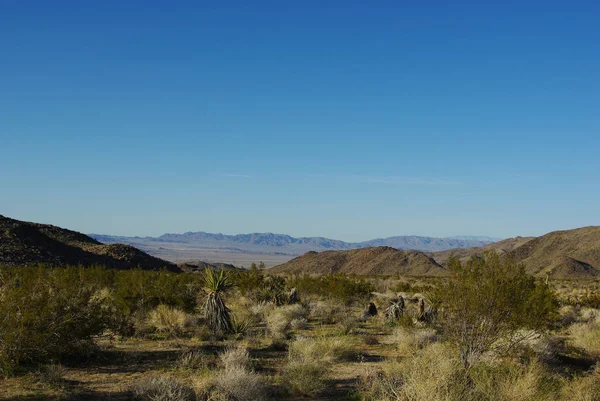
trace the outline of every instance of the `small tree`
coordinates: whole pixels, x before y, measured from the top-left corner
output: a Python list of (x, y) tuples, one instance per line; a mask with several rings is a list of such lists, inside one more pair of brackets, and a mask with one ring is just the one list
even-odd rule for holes
[(496, 252), (474, 257), (464, 264), (453, 257), (448, 264), (451, 274), (449, 281), (438, 288), (436, 296), (441, 300), (443, 329), (446, 336), (458, 345), (461, 361), (464, 368), (468, 369), (479, 359), (482, 354), (496, 346), (505, 351), (522, 341), (535, 332), (550, 327), (558, 306), (556, 296), (547, 284), (526, 274), (524, 266), (502, 258)]
[(204, 274), (204, 290), (207, 294), (207, 298), (204, 307), (206, 321), (211, 330), (215, 333), (232, 333), (232, 323), (230, 313), (223, 299), (223, 295), (233, 286), (228, 273), (224, 269), (218, 270), (207, 268)]

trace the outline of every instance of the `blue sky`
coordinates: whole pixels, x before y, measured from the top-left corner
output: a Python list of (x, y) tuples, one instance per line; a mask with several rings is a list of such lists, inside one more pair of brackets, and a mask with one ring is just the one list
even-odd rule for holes
[(387, 2), (341, 1), (105, 2), (4, 0), (0, 2), (0, 213), (14, 218), (50, 223), (86, 232), (128, 235), (157, 235), (167, 232), (203, 231), (228, 233), (273, 232), (354, 240), (406, 234), (444, 236), (465, 234), (497, 236), (538, 235), (553, 230), (600, 224), (600, 6), (598, 2), (429, 2)]

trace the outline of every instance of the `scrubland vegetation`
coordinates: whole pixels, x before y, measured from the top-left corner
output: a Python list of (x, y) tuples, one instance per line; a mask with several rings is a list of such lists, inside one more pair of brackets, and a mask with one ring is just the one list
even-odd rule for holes
[(425, 400), (600, 400), (600, 298), (598, 281), (544, 281), (526, 275), (523, 267), (490, 254), (466, 262), (449, 261), (450, 278), (319, 276), (270, 276), (257, 266), (247, 271), (211, 271), (190, 274), (94, 268), (0, 268), (0, 389), (0, 398), (31, 399), (249, 400), (290, 399)]

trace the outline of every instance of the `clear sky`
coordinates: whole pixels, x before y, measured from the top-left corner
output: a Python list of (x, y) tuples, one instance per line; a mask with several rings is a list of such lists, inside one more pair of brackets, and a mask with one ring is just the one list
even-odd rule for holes
[(0, 0), (0, 214), (20, 219), (54, 224), (80, 231), (122, 235), (159, 235), (165, 232), (203, 231), (228, 233), (271, 232), (352, 240), (407, 234), (445, 236), (465, 234), (498, 236), (537, 235), (553, 230), (600, 224), (600, 3), (596, 1), (417, 2), (387, 1), (113, 1), (36, 1)]

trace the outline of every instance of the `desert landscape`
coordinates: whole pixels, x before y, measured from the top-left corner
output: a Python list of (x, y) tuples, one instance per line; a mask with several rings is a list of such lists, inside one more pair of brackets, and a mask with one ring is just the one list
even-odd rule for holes
[(63, 400), (266, 400), (270, 399), (367, 400), (543, 400), (595, 400), (600, 392), (600, 375), (594, 367), (600, 359), (600, 278), (600, 226), (553, 232), (537, 238), (511, 238), (482, 246), (427, 253), (384, 246), (308, 253), (269, 269), (259, 260), (246, 270), (230, 264), (186, 263), (174, 264), (149, 255), (129, 245), (105, 245), (85, 235), (62, 228), (0, 217), (0, 330), (1, 399), (22, 400), (46, 399)]
[(0, 0), (0, 401), (600, 401), (600, 1), (425, 1), (134, 1)]

